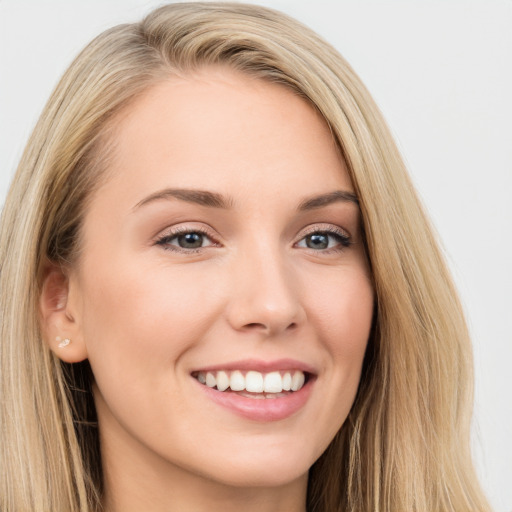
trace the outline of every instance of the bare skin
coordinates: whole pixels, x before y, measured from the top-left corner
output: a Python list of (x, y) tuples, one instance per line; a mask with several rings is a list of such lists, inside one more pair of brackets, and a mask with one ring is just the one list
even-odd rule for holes
[[(374, 297), (360, 231), (360, 214), (346, 167), (323, 119), (305, 102), (286, 89), (222, 69), (207, 69), (185, 78), (172, 78), (155, 86), (133, 104), (118, 123), (114, 158), (107, 182), (95, 193), (84, 219), (82, 251), (79, 262), (60, 276), (58, 268), (48, 274), (42, 306), (48, 340), (62, 335), (74, 340), (67, 348), (52, 347), (63, 360), (78, 361), (88, 358), (93, 369), (105, 475), (105, 509), (109, 512), (241, 511), (305, 512), (308, 470), (328, 445), (347, 417), (356, 393), (372, 319)], [(242, 396), (243, 411), (226, 399), (229, 394), (200, 382), (199, 373), (232, 373), (238, 363), (246, 371), (279, 371), (284, 383), (286, 370), (306, 378), (302, 388), (264, 397)], [(49, 308), (58, 294), (60, 306)], [(284, 404), (273, 410), (269, 402)]]

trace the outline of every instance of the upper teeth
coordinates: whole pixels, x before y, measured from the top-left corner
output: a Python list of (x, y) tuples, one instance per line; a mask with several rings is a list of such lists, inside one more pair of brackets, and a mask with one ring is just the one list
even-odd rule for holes
[(212, 388), (216, 386), (219, 391), (224, 391), (229, 388), (233, 391), (246, 391), (256, 393), (280, 393), (283, 391), (298, 391), (303, 387), (305, 380), (305, 376), (303, 372), (298, 370), (281, 372), (275, 371), (265, 374), (255, 371), (249, 371), (244, 374), (242, 371), (237, 370), (233, 371), (219, 371), (199, 372), (196, 378), (202, 383)]

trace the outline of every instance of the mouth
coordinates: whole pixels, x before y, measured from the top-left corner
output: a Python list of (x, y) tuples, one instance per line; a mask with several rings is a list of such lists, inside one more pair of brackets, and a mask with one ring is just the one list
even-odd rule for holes
[(231, 370), (203, 371), (193, 372), (192, 375), (197, 381), (203, 385), (224, 393), (234, 393), (245, 398), (260, 399), (271, 399), (282, 398), (301, 390), (304, 386), (311, 378), (311, 374), (298, 369), (293, 370), (285, 370), (273, 371), (265, 373), (253, 370)]
[(190, 375), (209, 400), (236, 415), (252, 421), (263, 422), (273, 422), (286, 419), (299, 413), (307, 404), (318, 375), (307, 365), (296, 361), (283, 359), (279, 361), (267, 362), (252, 360), (240, 361), (194, 371)]

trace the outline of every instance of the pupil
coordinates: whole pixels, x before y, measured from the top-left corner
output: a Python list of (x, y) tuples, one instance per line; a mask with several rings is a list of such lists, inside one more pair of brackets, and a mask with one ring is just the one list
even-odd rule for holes
[(329, 240), (328, 241), (328, 236), (325, 234), (314, 234), (307, 237), (306, 245), (310, 248), (317, 249), (324, 249), (328, 248)]
[(198, 248), (202, 246), (203, 240), (203, 236), (198, 233), (186, 233), (178, 237), (178, 242), (180, 247), (185, 248)]

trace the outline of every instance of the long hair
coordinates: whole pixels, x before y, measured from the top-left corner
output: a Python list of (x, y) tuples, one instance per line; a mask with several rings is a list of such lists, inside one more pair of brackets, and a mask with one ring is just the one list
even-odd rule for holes
[(184, 74), (206, 66), (224, 65), (258, 79), (283, 85), (309, 102), (325, 119), (343, 154), (360, 203), (365, 240), (376, 296), (375, 316), (357, 396), (349, 416), (331, 444), (309, 472), (308, 512), (425, 512), (488, 511), (471, 462), (469, 435), (472, 400), (472, 369), (471, 348), (462, 310), (437, 242), (383, 118), (357, 75), (335, 50), (305, 26), (276, 11), (252, 5), (221, 3), (183, 3), (160, 7), (138, 23), (117, 26), (101, 34), (83, 50), (64, 75), (45, 108), (25, 150), (2, 213), (0, 240), (0, 375), (1, 410), (0, 509), (4, 512), (91, 512), (101, 510), (101, 462), (88, 364), (66, 365), (56, 358), (43, 340), (37, 314), (43, 262), (73, 263), (80, 254), (80, 227), (89, 198), (108, 174), (109, 152), (117, 118), (125, 108), (152, 85), (172, 74)]

